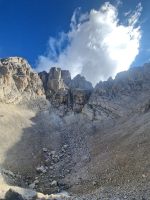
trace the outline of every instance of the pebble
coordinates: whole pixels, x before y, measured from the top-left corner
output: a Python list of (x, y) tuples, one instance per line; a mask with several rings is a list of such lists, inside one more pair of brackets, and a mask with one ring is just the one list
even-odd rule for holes
[(50, 166), (49, 169), (53, 170), (55, 168), (52, 166)]
[(98, 184), (96, 183), (98, 182), (94, 181), (92, 182), (93, 186), (96, 186)]
[(51, 182), (51, 186), (57, 186), (57, 184), (58, 184), (56, 180), (54, 180)]
[(36, 179), (34, 182), (36, 184), (40, 183), (38, 182), (40, 181)]
[(41, 167), (37, 167), (36, 170), (37, 172), (42, 173), (46, 173), (47, 170), (46, 169), (44, 166), (39, 166)]
[(51, 155), (55, 155), (56, 153), (56, 151), (51, 151)]
[(62, 146), (64, 147), (62, 148), (67, 149), (68, 147), (68, 145), (66, 144)]
[(47, 152), (49, 150), (47, 148), (43, 148), (43, 152)]
[(146, 178), (146, 175), (144, 174), (142, 174), (142, 178)]
[(34, 189), (35, 187), (35, 183), (33, 183), (29, 185), (30, 190), (31, 189)]

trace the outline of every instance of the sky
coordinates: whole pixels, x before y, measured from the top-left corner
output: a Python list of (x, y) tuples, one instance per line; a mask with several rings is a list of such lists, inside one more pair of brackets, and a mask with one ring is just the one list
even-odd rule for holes
[(72, 77), (73, 77), (79, 73), (86, 77), (86, 78), (94, 84), (101, 80), (105, 80), (111, 76), (115, 77), (116, 73), (125, 70), (133, 66), (138, 66), (150, 61), (150, 45), (149, 41), (150, 23), (150, 1), (146, 0), (110, 0), (106, 3), (104, 0), (12, 0), (0, 0), (0, 57), (19, 56), (26, 58), (35, 70), (40, 71), (44, 70), (49, 71), (50, 67), (58, 66), (64, 69), (70, 69)]

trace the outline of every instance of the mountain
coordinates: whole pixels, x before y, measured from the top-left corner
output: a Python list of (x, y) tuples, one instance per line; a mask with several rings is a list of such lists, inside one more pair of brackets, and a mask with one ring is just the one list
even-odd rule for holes
[[(132, 68), (127, 71), (117, 74), (115, 79), (110, 78), (106, 81), (100, 82), (93, 88), (92, 84), (79, 74), (72, 79), (69, 71), (54, 67), (48, 72), (41, 72), (38, 74), (34, 72), (29, 64), (25, 59), (18, 57), (11, 57), (0, 60), (0, 157), (0, 199), (76, 199), (108, 199), (112, 200), (117, 199), (137, 199), (149, 199), (150, 194), (149, 190), (150, 184), (150, 167), (149, 169), (150, 157), (149, 153), (150, 147), (150, 120), (150, 64), (143, 65), (145, 66)], [(51, 194), (60, 192), (60, 194), (54, 195)]]

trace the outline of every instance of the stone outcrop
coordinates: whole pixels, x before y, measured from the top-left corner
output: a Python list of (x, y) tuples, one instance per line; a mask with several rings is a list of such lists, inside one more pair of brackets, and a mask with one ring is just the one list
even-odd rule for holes
[(52, 91), (52, 92), (56, 93), (60, 90), (65, 90), (65, 86), (64, 81), (62, 78), (61, 72), (61, 68), (51, 68), (49, 73), (47, 85), (47, 89)]
[(70, 88), (75, 89), (80, 89), (90, 91), (94, 90), (93, 89), (93, 87), (91, 83), (84, 78), (86, 77), (84, 77), (79, 74), (73, 78), (71, 82), (70, 80), (70, 85), (69, 83)]
[(71, 81), (71, 75), (69, 71), (67, 70), (61, 70), (61, 76), (64, 82), (68, 87)]
[(85, 104), (86, 104), (93, 89), (92, 84), (85, 79), (85, 78), (79, 75), (78, 75), (73, 79), (71, 81), (71, 76), (69, 71), (67, 70), (61, 70), (61, 68), (57, 68), (53, 67), (54, 68), (51, 68), (49, 73), (45, 72), (40, 72), (39, 75), (43, 83), (47, 99), (49, 99), (53, 106), (63, 110), (63, 113), (72, 110), (76, 112), (81, 112)]
[(93, 90), (93, 88), (92, 84), (88, 81), (86, 81), (86, 79), (82, 76), (78, 74), (78, 75), (74, 77), (71, 81), (69, 85), (71, 90), (72, 99), (73, 103), (73, 110), (76, 112), (81, 112), (84, 106), (88, 101), (91, 94)]
[(25, 59), (18, 57), (11, 57), (9, 58), (0, 60), (0, 102), (7, 103), (18, 103), (36, 99), (39, 98), (45, 98), (45, 96), (42, 82), (37, 73), (33, 71), (28, 63)]
[(3, 200), (41, 200), (39, 199), (45, 200), (49, 200), (64, 199), (69, 200), (70, 198), (68, 194), (69, 193), (64, 192), (56, 194), (52, 194), (50, 195), (37, 192), (36, 191), (31, 189), (27, 189), (19, 187), (4, 185), (3, 184), (0, 188), (0, 199)]

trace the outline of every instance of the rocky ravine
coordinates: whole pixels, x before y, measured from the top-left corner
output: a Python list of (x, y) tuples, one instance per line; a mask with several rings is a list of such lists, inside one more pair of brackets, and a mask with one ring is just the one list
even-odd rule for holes
[[(126, 72), (119, 73), (113, 81), (111, 78), (107, 81), (98, 83), (95, 88), (83, 77), (78, 75), (72, 80), (69, 71), (58, 68), (51, 68), (49, 73), (43, 72), (38, 74), (33, 71), (27, 61), (22, 58), (16, 57), (9, 58), (0, 60), (0, 170), (0, 199), (7, 199), (108, 199), (112, 200), (117, 199), (145, 200), (150, 199), (149, 187), (150, 173), (150, 158), (149, 154), (150, 146), (150, 137), (149, 133), (150, 127), (150, 67), (147, 63), (143, 67), (133, 68)], [(52, 193), (61, 193), (54, 196)]]

